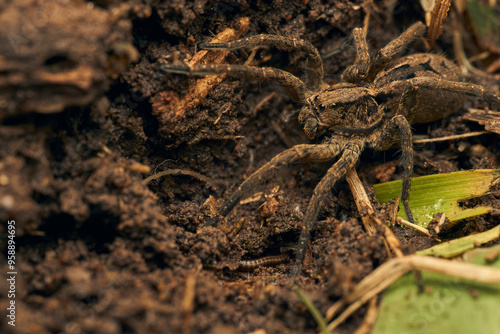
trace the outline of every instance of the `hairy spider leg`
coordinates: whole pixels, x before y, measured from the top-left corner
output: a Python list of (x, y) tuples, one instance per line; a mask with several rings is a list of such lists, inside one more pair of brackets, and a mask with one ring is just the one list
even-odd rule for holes
[(346, 68), (342, 75), (342, 80), (349, 82), (358, 82), (367, 79), (372, 79), (380, 69), (382, 67), (404, 48), (425, 32), (425, 25), (421, 22), (416, 22), (398, 37), (379, 50), (376, 55), (372, 64), (370, 64), (370, 58), (366, 38), (361, 28), (355, 28), (352, 33), (356, 49), (356, 59), (354, 64)]
[(266, 80), (275, 81), (281, 84), (290, 98), (297, 102), (302, 103), (304, 102), (306, 97), (309, 93), (305, 85), (300, 79), (288, 72), (279, 69), (266, 67), (261, 68), (252, 66), (238, 65), (195, 65), (191, 67), (183, 64), (160, 64), (160, 69), (167, 72), (183, 74), (202, 75), (226, 74), (240, 78), (247, 78), (261, 80)]
[(496, 104), (500, 107), (500, 98), (492, 92), (487, 90), (481, 86), (473, 84), (426, 77), (419, 77), (410, 80), (402, 95), (397, 114), (391, 121), (398, 127), (401, 138), (402, 155), (401, 162), (403, 169), (402, 187), (401, 192), (401, 197), (407, 218), (411, 222), (415, 222), (408, 203), (410, 188), (410, 180), (413, 168), (413, 161), (412, 138), (410, 126), (407, 119), (411, 119), (411, 115), (406, 115), (411, 108), (415, 101), (407, 103), (419, 88), (422, 88), (460, 93), (465, 95), (481, 99), (492, 105)]
[(464, 82), (448, 81), (450, 80), (423, 77), (419, 77), (408, 80), (413, 89), (424, 88), (434, 90), (446, 91), (464, 94), (463, 95), (477, 98), (486, 102), (491, 106), (500, 107), (500, 96), (494, 92), (486, 89), (479, 85)]
[(324, 72), (322, 59), (317, 49), (312, 44), (305, 40), (285, 37), (276, 35), (261, 34), (259, 35), (241, 39), (226, 43), (204, 43), (197, 46), (202, 49), (208, 49), (212, 50), (223, 49), (227, 49), (234, 50), (244, 48), (250, 48), (266, 46), (271, 46), (285, 50), (306, 52), (309, 55), (306, 63), (306, 73), (308, 81), (308, 87), (312, 90), (319, 90), (323, 84), (323, 80)]
[(407, 85), (401, 97), (396, 115), (389, 121), (398, 128), (401, 144), (402, 155), (400, 164), (403, 169), (401, 192), (400, 198), (403, 204), (405, 213), (409, 222), (415, 223), (414, 218), (409, 205), (409, 201), (411, 186), (411, 178), (413, 171), (414, 164), (413, 157), (413, 148), (411, 128), (410, 124), (407, 119), (408, 115), (413, 108), (416, 101), (411, 98), (415, 95), (411, 93), (413, 89), (411, 85)]
[[(327, 161), (332, 159), (339, 154), (342, 146), (338, 143), (327, 144), (300, 144), (288, 149), (277, 155), (245, 180), (233, 193), (228, 200), (226, 200), (219, 211), (219, 215), (225, 217), (239, 202), (243, 196), (250, 194), (257, 187), (265, 183), (273, 173), (279, 168), (292, 162), (303, 159), (310, 161)], [(219, 216), (210, 218), (206, 225), (214, 225), (218, 220)]]
[(372, 63), (370, 70), (369, 79), (373, 79), (380, 69), (393, 59), (393, 57), (401, 51), (416, 39), (424, 34), (426, 28), (424, 24), (420, 21), (415, 23), (411, 26), (398, 37), (390, 42), (384, 47), (378, 51)]
[(397, 115), (391, 119), (391, 122), (397, 126), (398, 128), (401, 140), (401, 147), (402, 153), (400, 165), (402, 166), (403, 170), (401, 190), (401, 194), (400, 196), (404, 209), (406, 215), (409, 222), (414, 223), (414, 218), (409, 205), (409, 201), (411, 186), (411, 179), (414, 165), (413, 156), (412, 136), (410, 124), (404, 116), (400, 115)]
[(358, 82), (366, 78), (370, 69), (370, 58), (367, 45), (366, 38), (363, 33), (363, 29), (359, 28), (355, 28), (352, 32), (353, 37), (356, 48), (356, 59), (353, 65), (351, 65), (345, 69), (342, 75), (342, 80), (346, 82)]
[[(408, 220), (413, 223), (414, 219), (409, 204), (411, 182), (411, 178), (413, 170), (413, 151), (412, 136), (410, 124), (403, 114), (399, 113), (393, 117), (379, 129), (374, 132), (372, 138), (367, 141), (373, 149), (382, 151), (385, 150), (392, 145), (392, 141), (388, 142), (386, 138), (394, 138), (394, 134), (397, 133), (401, 143), (401, 149), (402, 153), (400, 165), (403, 167), (403, 172), (400, 198), (402, 203)], [(406, 108), (405, 99), (401, 99), (399, 110), (403, 111), (402, 106)]]
[[(297, 249), (295, 262), (292, 271), (293, 276), (300, 274), (301, 269), (310, 240), (310, 235), (315, 225), (319, 211), (328, 193), (338, 180), (346, 174), (348, 170), (354, 167), (359, 158), (364, 146), (364, 140), (351, 138), (350, 141), (346, 142), (341, 156), (337, 162), (330, 168), (316, 187), (307, 208), (306, 213), (303, 219), (303, 228), (300, 235)], [(340, 141), (346, 141), (342, 137)]]

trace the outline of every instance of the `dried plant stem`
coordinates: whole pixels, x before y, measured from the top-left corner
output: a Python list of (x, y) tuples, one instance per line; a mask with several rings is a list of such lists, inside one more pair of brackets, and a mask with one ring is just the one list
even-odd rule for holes
[(431, 236), (429, 230), (420, 226), (412, 223), (405, 220), (400, 217), (397, 217), (396, 220), (398, 223), (409, 227), (414, 229), (428, 236)]
[(346, 296), (327, 310), (326, 319), (329, 320), (344, 306), (349, 305), (341, 315), (328, 325), (330, 332), (334, 329), (365, 303), (381, 292), (403, 275), (412, 270), (423, 270), (482, 283), (500, 284), (500, 269), (487, 267), (466, 263), (425, 256), (412, 255), (404, 257), (392, 259), (380, 266), (358, 284), (351, 294)]
[(413, 140), (413, 143), (424, 143), (437, 142), (449, 140), (455, 140), (470, 137), (477, 136), (489, 133), (488, 131), (475, 131), (477, 132), (473, 132), (456, 135), (447, 136), (436, 138)]
[(367, 210), (368, 215), (362, 215), (361, 219), (365, 228), (365, 229), (370, 236), (376, 234), (376, 225), (373, 219), (370, 218), (370, 215), (373, 215), (374, 211), (370, 201), (366, 192), (359, 178), (355, 169), (350, 169), (346, 175), (346, 179), (349, 185), (355, 201), (359, 212), (363, 212)]
[(430, 18), (430, 22), (427, 35), (427, 39), (430, 47), (433, 47), (436, 39), (441, 35), (442, 31), (442, 25), (443, 21), (447, 16), (449, 9), (451, 5), (451, 0), (436, 0), (431, 13)]
[(368, 310), (367, 311), (363, 320), (361, 324), (356, 330), (353, 334), (367, 334), (371, 333), (371, 331), (376, 322), (378, 316), (379, 310), (379, 308), (377, 304), (377, 299), (379, 298), (373, 297), (369, 302)]
[(474, 67), (469, 60), (466, 55), (463, 47), (462, 38), (461, 34), (456, 27), (455, 21), (455, 28), (453, 34), (453, 41), (454, 51), (458, 62), (461, 68), (464, 73), (470, 72), (479, 76), (484, 77), (490, 78), (494, 80), (500, 80), (500, 75), (496, 75), (485, 72)]
[(386, 241), (391, 250), (399, 257), (404, 255), (400, 249), (400, 243), (388, 226), (374, 215), (374, 210), (367, 194), (359, 178), (355, 169), (351, 169), (346, 175), (346, 179), (353, 194), (358, 210), (361, 214), (361, 218), (366, 231), (370, 235), (374, 235), (376, 232), (376, 226), (379, 225), (384, 226), (385, 230), (385, 235)]

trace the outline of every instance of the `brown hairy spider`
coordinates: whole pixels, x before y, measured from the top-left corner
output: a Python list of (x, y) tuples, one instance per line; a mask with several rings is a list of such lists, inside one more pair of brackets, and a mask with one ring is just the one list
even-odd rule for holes
[[(306, 68), (307, 84), (288, 72), (274, 68), (262, 68), (240, 65), (197, 65), (192, 67), (176, 64), (161, 65), (161, 69), (167, 72), (201, 75), (225, 73), (238, 77), (278, 81), (291, 98), (303, 105), (299, 115), (299, 121), (304, 124), (305, 135), (312, 140), (320, 138), (320, 143), (297, 145), (279, 154), (246, 179), (220, 208), (220, 215), (225, 216), (238, 204), (242, 197), (252, 192), (256, 187), (265, 183), (276, 169), (297, 160), (316, 161), (328, 161), (340, 156), (316, 187), (306, 210), (292, 274), (299, 274), (310, 239), (310, 233), (327, 194), (334, 185), (349, 169), (354, 168), (364, 147), (384, 151), (399, 141), (402, 149), (401, 165), (403, 169), (401, 196), (407, 218), (413, 222), (413, 217), (408, 203), (410, 191), (410, 180), (413, 168), (412, 136), (410, 124), (431, 122), (449, 116), (459, 109), (464, 99), (470, 96), (500, 105), (500, 97), (478, 85), (460, 82), (459, 68), (450, 61), (441, 56), (432, 54), (415, 54), (392, 60), (395, 55), (424, 33), (425, 25), (418, 21), (397, 38), (378, 51), (374, 58), (370, 59), (365, 36), (360, 28), (353, 29), (353, 37), (357, 52), (355, 63), (347, 68), (342, 75), (343, 82), (333, 85), (326, 84), (323, 80), (324, 73), (322, 60), (317, 49), (307, 41), (273, 35), (259, 35), (226, 43), (200, 44), (201, 49), (235, 49), (271, 46), (286, 50), (307, 52), (308, 57)], [(218, 219), (216, 215), (207, 224), (215, 224)]]

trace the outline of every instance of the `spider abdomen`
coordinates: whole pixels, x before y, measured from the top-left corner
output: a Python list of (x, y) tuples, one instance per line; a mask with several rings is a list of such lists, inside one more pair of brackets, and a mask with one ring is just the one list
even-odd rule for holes
[[(461, 82), (460, 70), (454, 63), (442, 56), (433, 54), (413, 54), (396, 60), (386, 65), (375, 77), (373, 83), (377, 90), (377, 100), (387, 108), (388, 112), (395, 114), (398, 110), (401, 97), (405, 89), (410, 89), (411, 97), (407, 99), (404, 109), (406, 119), (412, 123), (423, 123), (432, 122), (452, 115), (462, 106), (465, 95), (461, 93), (446, 91), (444, 84), (448, 81)], [(436, 82), (443, 81), (443, 90), (437, 90), (433, 88), (426, 88), (419, 84), (420, 78), (433, 78)]]

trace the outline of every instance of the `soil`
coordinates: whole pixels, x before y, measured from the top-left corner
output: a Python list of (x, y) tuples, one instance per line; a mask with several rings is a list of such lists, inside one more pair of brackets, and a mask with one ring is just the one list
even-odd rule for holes
[[(324, 54), (341, 47), (354, 27), (363, 27), (365, 16), (370, 13), (368, 37), (371, 50), (378, 50), (425, 14), (417, 2), (371, 1), (226, 1), (51, 1), (23, 0), (12, 3), (0, 13), (0, 20), (8, 33), (2, 37), (0, 139), (0, 235), (7, 236), (7, 221), (15, 221), (16, 242), (15, 329), (0, 317), (0, 332), (36, 333), (317, 333), (319, 326), (292, 288), (294, 281), (322, 313), (389, 257), (385, 249), (383, 231), (367, 236), (347, 183), (341, 180), (331, 191), (315, 228), (301, 276), (290, 276), (293, 258), (276, 266), (247, 271), (238, 270), (239, 261), (277, 254), (293, 249), (301, 229), (301, 218), (314, 189), (330, 163), (297, 163), (282, 169), (271, 182), (215, 226), (203, 226), (239, 184), (272, 157), (294, 144), (308, 142), (295, 117), (300, 106), (292, 102), (277, 84), (227, 77), (208, 87), (204, 96), (189, 97), (202, 89), (199, 78), (159, 72), (158, 64), (196, 57), (196, 45), (232, 28), (234, 37), (268, 33), (307, 39)], [(500, 168), (496, 133), (475, 137), (415, 146), (415, 176), (477, 168)], [(365, 151), (357, 171), (369, 192), (373, 184), (401, 178), (396, 148), (383, 152)], [(483, 130), (483, 126), (462, 119), (463, 107), (454, 116), (434, 123), (414, 126), (414, 134), (435, 137)], [(264, 48), (254, 55), (259, 66), (279, 67), (301, 76), (305, 55)], [(467, 220), (450, 232), (452, 237), (483, 231), (498, 224), (499, 190), (483, 198), (498, 208), (492, 214)], [(352, 45), (325, 61), (326, 81), (339, 82), (343, 70), (352, 63), (356, 52)], [(397, 225), (393, 229), (408, 254), (435, 244), (433, 240)], [(433, 51), (454, 58), (450, 17)], [(359, 326), (367, 309), (362, 308), (341, 326), (338, 332), (351, 333)], [(243, 63), (252, 53), (248, 50), (225, 53), (220, 63)], [(485, 50), (473, 33), (463, 38), (468, 56)], [(8, 282), (1, 281), (0, 308), (5, 310), (13, 299), (7, 298)], [(426, 52), (423, 41), (417, 41), (406, 53)], [(495, 81), (487, 78), (467, 78), (494, 89)], [(466, 13), (454, 17), (463, 28), (470, 25)], [(168, 174), (145, 183), (146, 177), (163, 171)], [(485, 69), (491, 57), (473, 65)], [(9, 273), (6, 257), (1, 257), (2, 270)], [(7, 254), (6, 242), (1, 242), (2, 254)]]

